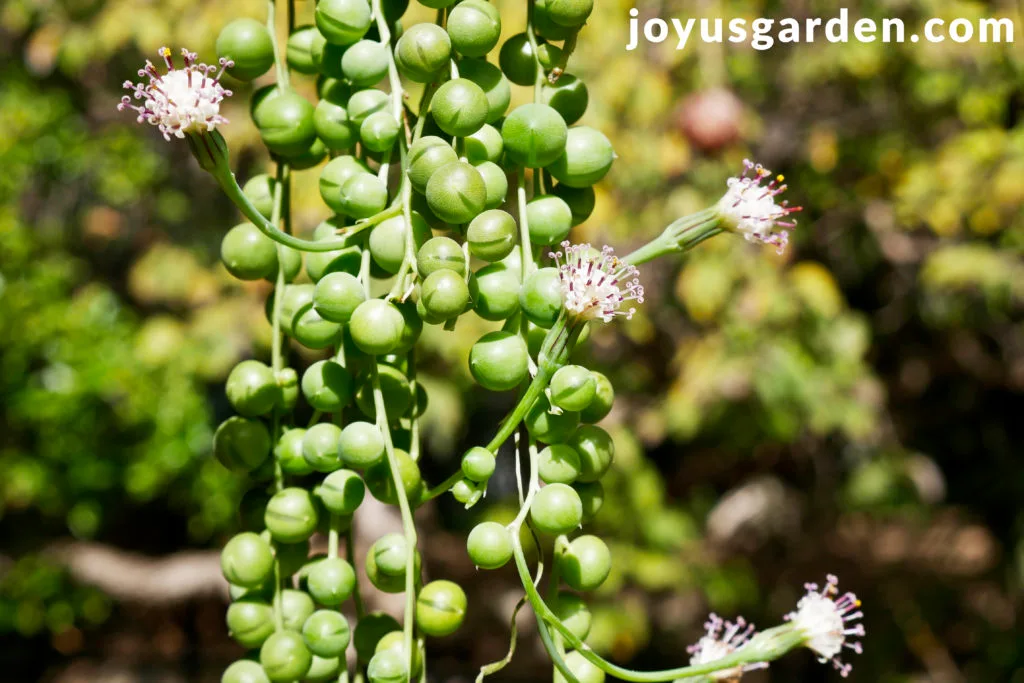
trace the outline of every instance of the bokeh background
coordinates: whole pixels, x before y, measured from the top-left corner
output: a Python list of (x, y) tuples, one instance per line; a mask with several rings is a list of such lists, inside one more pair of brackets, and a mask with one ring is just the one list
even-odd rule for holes
[[(735, 238), (717, 237), (684, 258), (652, 262), (641, 272), (650, 297), (635, 319), (594, 333), (584, 361), (610, 375), (618, 389), (617, 408), (606, 421), (619, 449), (606, 504), (593, 527), (614, 547), (614, 576), (595, 597), (594, 648), (642, 669), (679, 663), (709, 609), (772, 626), (798, 597), (803, 583), (833, 571), (864, 599), (868, 634), (852, 680), (888, 682), (1024, 682), (1024, 429), (1024, 50), (1017, 44), (813, 44), (758, 51), (730, 44), (625, 51), (629, 2), (601, 0), (568, 68), (587, 82), (592, 101), (583, 121), (608, 133), (620, 157), (598, 191), (598, 208), (575, 238), (634, 248), (676, 216), (707, 206), (748, 155), (787, 175), (792, 200), (807, 207), (785, 257)], [(219, 27), (238, 16), (263, 17), (267, 6), (256, 0), (6, 0), (0, 7), (0, 677), (6, 681), (212, 681), (239, 652), (223, 632), (225, 597), (215, 549), (238, 528), (238, 503), (248, 484), (209, 457), (212, 427), (229, 413), (221, 383), (237, 359), (266, 356), (270, 331), (261, 309), (269, 284), (237, 284), (217, 262), (219, 239), (239, 217), (186, 151), (114, 110), (121, 82), (161, 45), (188, 46), (209, 59)], [(471, 680), (477, 668), (505, 652), (510, 611), (521, 592), (513, 572), (474, 572), (463, 550), (463, 535), (477, 520), (514, 513), (512, 473), (507, 468), (493, 481), (486, 505), (467, 513), (444, 501), (421, 518), (428, 573), (460, 580), (471, 597), (470, 622), (458, 635), (431, 643), (436, 680)], [(428, 479), (439, 481), (507, 408), (507, 400), (473, 386), (464, 358), (484, 326), (466, 317), (452, 336), (426, 335), (421, 377), (432, 393), (426, 424)], [(815, 0), (638, 3), (642, 16), (832, 16), (835, 3)], [(1019, 5), (920, 0), (871, 0), (856, 4), (860, 16), (900, 16), (912, 27), (931, 17), (1011, 16), (1022, 32)], [(238, 86), (227, 112), (237, 171), (242, 180), (269, 167), (246, 113), (247, 86)], [(837, 675), (804, 652), (786, 657), (754, 681), (825, 681)], [(527, 618), (517, 658), (498, 680), (541, 680), (550, 676)], [(313, 170), (298, 174), (295, 222), (308, 230), (323, 217)], [(500, 0), (507, 36), (522, 29), (523, 3)], [(394, 523), (381, 507), (367, 525)], [(308, 20), (309, 2), (298, 2), (299, 21)]]

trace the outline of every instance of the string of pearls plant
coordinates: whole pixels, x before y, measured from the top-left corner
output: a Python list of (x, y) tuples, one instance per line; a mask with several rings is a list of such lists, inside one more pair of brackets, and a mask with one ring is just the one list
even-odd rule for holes
[[(297, 8), (270, 0), (266, 20), (238, 19), (225, 26), (217, 41), (218, 66), (206, 65), (185, 49), (178, 67), (169, 48), (159, 50), (166, 71), (148, 61), (120, 103), (170, 140), (182, 138), (247, 220), (223, 236), (221, 259), (235, 278), (274, 282), (266, 309), (273, 329), (271, 363), (244, 360), (231, 371), (225, 391), (237, 414), (218, 426), (213, 451), (223, 465), (250, 476), (261, 499), (261, 530), (239, 533), (223, 549), (222, 567), (233, 594), (226, 621), (232, 637), (253, 653), (228, 667), (223, 682), (304, 681), (427, 681), (426, 637), (444, 637), (459, 628), (468, 605), (463, 590), (450, 580), (422, 583), (413, 510), (448, 492), (468, 508), (482, 499), (501, 447), (513, 437), (515, 458), (525, 453), (530, 473), (512, 524), (481, 523), (469, 532), (466, 549), (475, 565), (488, 571), (514, 561), (558, 681), (601, 682), (607, 674), (626, 681), (735, 681), (795, 648), (806, 647), (847, 676), (842, 650), (860, 651), (859, 601), (830, 576), (822, 588), (813, 584), (782, 625), (758, 633), (741, 619), (728, 623), (712, 615), (686, 666), (664, 671), (632, 671), (609, 662), (586, 646), (589, 617), (580, 595), (600, 587), (610, 571), (610, 551), (599, 537), (578, 532), (603, 504), (601, 478), (612, 464), (615, 445), (598, 423), (611, 409), (615, 391), (603, 374), (568, 362), (570, 351), (585, 340), (589, 326), (630, 319), (645, 297), (637, 266), (660, 256), (681, 253), (724, 231), (784, 250), (794, 208), (779, 200), (783, 180), (749, 161), (713, 207), (671, 223), (659, 237), (626, 257), (565, 239), (594, 209), (594, 186), (615, 160), (611, 143), (600, 131), (575, 124), (588, 105), (585, 84), (565, 71), (579, 32), (593, 9), (592, 0), (528, 0), (527, 24), (499, 48), (497, 66), (486, 60), (500, 41), (502, 17), (487, 0), (420, 0), (438, 12), (436, 22), (402, 26), (407, 0), (318, 0), (308, 24), (296, 25)], [(415, 345), (425, 323), (450, 329), (469, 311), (502, 327), (478, 339), (467, 359), (474, 380), (490, 391), (517, 393), (518, 401), (487, 444), (470, 449), (448, 479), (431, 487), (421, 479), (419, 422), (428, 395), (417, 381)], [(278, 171), (237, 184), (222, 135), (223, 73), (247, 82), (274, 68), (277, 82), (252, 93), (251, 113)], [(291, 234), (291, 171), (321, 166), (318, 190), (333, 214), (306, 240)], [(404, 531), (378, 539), (361, 561), (353, 552), (352, 517), (366, 493), (400, 510)], [(360, 560), (377, 589), (405, 594), (404, 619), (366, 611), (353, 565)], [(326, 353), (301, 374), (288, 364), (286, 340)], [(551, 549), (549, 566), (529, 564), (521, 542), (526, 531)], [(316, 106), (290, 86), (292, 72), (317, 78)], [(512, 84), (533, 87), (533, 101), (509, 111)], [(327, 556), (309, 557), (309, 538), (319, 531), (328, 537)], [(315, 412), (310, 425), (297, 426), (293, 413), (300, 396)], [(288, 43), (280, 45), (274, 29), (278, 12), (288, 12)], [(414, 109), (402, 81), (424, 84)], [(506, 658), (482, 668), (478, 681), (506, 665), (514, 650)], [(340, 608), (352, 599), (357, 621), (352, 629)], [(538, 588), (543, 572), (553, 573), (547, 599)]]

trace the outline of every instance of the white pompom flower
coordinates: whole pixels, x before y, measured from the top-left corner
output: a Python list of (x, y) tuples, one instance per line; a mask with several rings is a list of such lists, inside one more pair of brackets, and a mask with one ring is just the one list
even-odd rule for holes
[(782, 175), (778, 175), (767, 183), (762, 182), (773, 174), (759, 164), (744, 159), (744, 170), (741, 175), (727, 179), (727, 191), (715, 206), (725, 228), (741, 234), (748, 240), (773, 245), (779, 254), (783, 253), (788, 243), (788, 230), (796, 226), (795, 220), (788, 219), (790, 214), (800, 211), (803, 207), (790, 207), (787, 200), (776, 202), (777, 197), (787, 189)]
[(197, 53), (182, 49), (184, 68), (176, 69), (171, 58), (171, 49), (164, 47), (158, 50), (167, 67), (166, 74), (160, 74), (150, 60), (138, 73), (141, 78), (149, 80), (138, 83), (126, 80), (123, 86), (133, 94), (123, 96), (118, 106), (118, 110), (133, 109), (138, 113), (138, 122), (152, 125), (158, 128), (168, 141), (171, 137), (184, 138), (188, 135), (211, 132), (228, 121), (220, 113), (220, 103), (233, 93), (222, 86), (220, 79), (225, 69), (234, 65), (232, 61), (220, 58), (218, 67), (197, 62)]
[(862, 652), (861, 642), (851, 641), (851, 637), (864, 637), (865, 630), (862, 624), (850, 625), (864, 616), (860, 609), (861, 603), (854, 593), (850, 592), (839, 595), (837, 577), (829, 574), (824, 588), (812, 583), (805, 584), (807, 592), (797, 604), (797, 609), (785, 617), (804, 638), (804, 646), (812, 650), (822, 663), (831, 661), (842, 677), (847, 677), (852, 669), (852, 665), (842, 662), (840, 656), (844, 648), (851, 650), (858, 654)]
[[(712, 613), (705, 624), (705, 635), (695, 644), (688, 647), (691, 665), (703, 665), (717, 661), (732, 654), (748, 642), (755, 632), (754, 624), (748, 624), (741, 616), (734, 622), (726, 621)], [(744, 673), (756, 669), (765, 668), (769, 665), (765, 662), (758, 662), (720, 670), (706, 675), (706, 677), (716, 681), (739, 681)]]
[(550, 253), (558, 269), (565, 309), (572, 315), (582, 320), (597, 319), (608, 322), (621, 315), (630, 320), (637, 309), (629, 303), (644, 303), (644, 289), (639, 282), (637, 267), (625, 263), (615, 256), (612, 247), (606, 245), (599, 251), (586, 244), (573, 245), (568, 240), (561, 243), (563, 251)]

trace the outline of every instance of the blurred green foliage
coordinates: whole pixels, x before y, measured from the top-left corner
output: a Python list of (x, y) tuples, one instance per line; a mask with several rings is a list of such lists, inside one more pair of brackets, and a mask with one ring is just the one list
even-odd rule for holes
[[(613, 379), (620, 399), (609, 421), (619, 450), (597, 526), (614, 541), (615, 571), (594, 605), (593, 647), (624, 661), (641, 656), (648, 665), (677, 661), (681, 642), (694, 640), (707, 607), (773, 624), (804, 582), (833, 569), (866, 600), (868, 638), (854, 675), (861, 680), (1020, 680), (1024, 667), (1020, 591), (1024, 569), (1020, 428), (1024, 382), (1024, 56), (1013, 44), (816, 44), (757, 51), (730, 45), (653, 46), (626, 52), (628, 2), (599, 3), (568, 69), (587, 81), (591, 105), (583, 120), (608, 132), (620, 157), (599, 190), (597, 210), (574, 238), (626, 247), (641, 244), (672, 219), (713, 202), (746, 155), (786, 173), (791, 200), (805, 206), (791, 251), (783, 257), (724, 236), (703, 245), (681, 262), (660, 262), (642, 269), (650, 300), (631, 323), (596, 331), (585, 354)], [(215, 543), (238, 526), (235, 511), (246, 484), (208, 458), (211, 425), (224, 406), (219, 381), (238, 358), (265, 352), (264, 285), (234, 285), (216, 262), (216, 244), (235, 216), (184, 152), (114, 112), (118, 84), (160, 45), (186, 45), (206, 56), (221, 25), (237, 15), (262, 16), (263, 2), (141, 4), (127, 0), (10, 0), (0, 8), (0, 74), (0, 482), (0, 629), (28, 636), (75, 627), (101, 629), (111, 610), (106, 597), (70, 581), (45, 550), (69, 536), (155, 553)], [(505, 406), (478, 399), (464, 363), (470, 345), (489, 323), (461, 323), (453, 339), (431, 329), (425, 336), (431, 407), (424, 424), (433, 480), (446, 476), (462, 447), (479, 440)], [(714, 0), (702, 3), (637, 3), (642, 18), (652, 16), (833, 16), (834, 2)], [(874, 0), (857, 5), (859, 16), (900, 16), (911, 28), (931, 17), (1013, 16), (1021, 32), (1019, 7), (1009, 3)], [(259, 171), (243, 88), (237, 88), (227, 132), (244, 178)], [(298, 174), (296, 222), (306, 229), (322, 219), (312, 170)], [(826, 676), (806, 658), (778, 663), (777, 681)], [(501, 1), (506, 36), (520, 30), (521, 3)], [(445, 507), (440, 523), (459, 530), (471, 522)], [(485, 514), (507, 515), (500, 501)]]
[[(0, 576), (0, 629), (32, 636), (45, 629), (59, 633), (76, 623), (100, 624), (110, 612), (105, 597), (69, 583), (61, 568), (40, 552), (67, 535), (80, 539), (107, 538), (131, 531), (131, 518), (147, 506), (159, 506), (180, 517), (181, 531), (174, 539), (146, 538), (151, 550), (168, 550), (189, 538), (201, 542), (234, 521), (239, 484), (208, 457), (211, 412), (201, 374), (181, 360), (191, 352), (199, 357), (203, 338), (179, 331), (168, 340), (168, 319), (139, 312), (117, 289), (122, 283), (108, 279), (83, 233), (93, 226), (102, 240), (114, 207), (126, 207), (163, 180), (160, 158), (128, 129), (111, 128), (100, 135), (90, 130), (67, 91), (43, 88), (15, 70), (0, 88), (0, 124), (7, 133), (0, 148), (0, 164), (5, 170), (0, 186), (0, 376), (3, 440), (0, 450), (0, 506), (7, 566)], [(153, 330), (163, 327), (163, 341)]]

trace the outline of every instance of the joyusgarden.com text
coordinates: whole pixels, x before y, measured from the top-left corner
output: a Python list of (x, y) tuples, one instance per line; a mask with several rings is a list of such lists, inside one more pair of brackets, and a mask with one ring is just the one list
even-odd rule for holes
[(795, 44), (822, 41), (833, 43), (861, 42), (916, 43), (922, 40), (929, 43), (940, 43), (948, 40), (957, 43), (1014, 43), (1016, 26), (1011, 18), (989, 17), (976, 19), (935, 17), (922, 21), (916, 28), (899, 18), (885, 18), (851, 17), (848, 8), (840, 8), (833, 17), (784, 18), (700, 17), (641, 17), (639, 10), (633, 7), (630, 11), (627, 51), (635, 50), (643, 42), (657, 44), (674, 41), (676, 50), (684, 50), (691, 42), (748, 44), (756, 50), (767, 50), (779, 44)]

